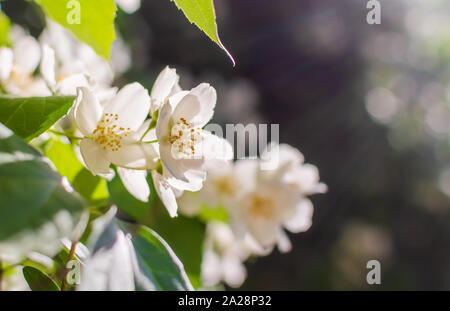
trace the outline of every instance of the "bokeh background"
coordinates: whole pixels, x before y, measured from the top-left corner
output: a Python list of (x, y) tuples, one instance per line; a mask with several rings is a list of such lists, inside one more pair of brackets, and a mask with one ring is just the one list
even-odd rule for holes
[[(220, 37), (237, 61), (234, 68), (225, 53), (194, 26), (187, 24), (184, 15), (168, 0), (143, 0), (141, 9), (133, 15), (118, 12), (118, 26), (124, 40), (129, 44), (133, 54), (133, 66), (116, 84), (137, 80), (150, 88), (157, 74), (167, 64), (178, 69), (183, 87), (188, 88), (201, 81), (208, 81), (218, 89), (218, 103), (214, 122), (219, 123), (280, 123), (280, 141), (294, 146), (301, 150), (307, 161), (318, 166), (322, 179), (329, 187), (328, 194), (313, 196), (315, 211), (312, 228), (308, 232), (291, 236), (294, 247), (288, 255), (277, 252), (247, 263), (249, 277), (241, 288), (248, 290), (341, 290), (345, 289), (392, 290), (450, 290), (450, 151), (449, 144), (450, 120), (450, 2), (443, 0), (381, 0), (381, 25), (367, 25), (367, 0), (215, 0)], [(15, 22), (25, 25), (36, 36), (42, 28), (42, 17), (25, 1), (9, 0), (3, 6)], [(372, 259), (380, 260), (382, 273), (380, 285), (368, 286), (366, 262)]]

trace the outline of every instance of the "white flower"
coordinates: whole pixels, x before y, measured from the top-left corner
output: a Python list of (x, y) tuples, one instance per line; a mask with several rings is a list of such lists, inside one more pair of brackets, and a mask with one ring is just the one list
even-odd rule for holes
[[(74, 118), (78, 128), (84, 137), (80, 143), (80, 150), (87, 168), (94, 174), (110, 174), (110, 164), (114, 164), (119, 167), (118, 172), (127, 189), (137, 198), (144, 201), (148, 200), (149, 193), (145, 170), (156, 168), (158, 161), (158, 155), (151, 143), (142, 142), (141, 138), (148, 127), (149, 122), (144, 122), (148, 115), (150, 106), (150, 100), (147, 90), (138, 83), (132, 83), (121, 89), (113, 98), (102, 104), (88, 88), (79, 88), (74, 108)], [(143, 170), (141, 173), (133, 170)]]
[(284, 252), (291, 250), (291, 245), (284, 229), (294, 233), (307, 231), (312, 223), (313, 207), (311, 201), (305, 196), (314, 193), (321, 193), (326, 191), (326, 185), (319, 183), (318, 171), (314, 166), (303, 163), (303, 155), (297, 150), (287, 145), (279, 145), (272, 144), (268, 152), (279, 151), (279, 161), (277, 167), (271, 171), (265, 171), (260, 168), (261, 161), (253, 160), (241, 160), (236, 163), (236, 169), (244, 179), (242, 183), (246, 190), (233, 204), (228, 206), (234, 230), (239, 234), (248, 233), (263, 247), (269, 249), (277, 244), (280, 250)]
[(243, 240), (236, 239), (231, 229), (227, 224), (218, 222), (209, 222), (207, 225), (205, 243), (205, 247), (203, 256), (201, 273), (203, 286), (210, 288), (219, 284), (222, 280), (232, 287), (240, 287), (247, 277), (247, 272), (244, 263), (251, 254), (260, 255), (265, 255), (255, 242), (249, 237)]
[(75, 95), (78, 87), (89, 87), (89, 82), (87, 76), (81, 73), (77, 74), (72, 74), (68, 72), (64, 72), (59, 68), (57, 68), (56, 60), (55, 55), (55, 51), (51, 47), (46, 44), (44, 44), (42, 48), (42, 58), (40, 66), (40, 70), (43, 77), (51, 91), (59, 95)]
[(14, 36), (14, 39), (12, 43), (13, 47), (12, 48), (4, 47), (0, 48), (0, 81), (3, 87), (9, 94), (19, 96), (45, 96), (50, 95), (50, 93), (44, 82), (40, 79), (33, 77), (33, 74), (40, 61), (41, 56), (41, 52), (39, 44), (34, 38), (21, 32), (20, 35)]
[(250, 161), (241, 162), (237, 165), (230, 161), (222, 163), (224, 165), (214, 165), (207, 168), (208, 177), (205, 181), (204, 185), (199, 194), (203, 202), (207, 203), (211, 207), (216, 207), (220, 205), (227, 206), (233, 204), (233, 201), (240, 197), (246, 190), (250, 188), (249, 182), (247, 179), (248, 173), (253, 174), (254, 168), (247, 165), (258, 165), (258, 163)]
[(163, 103), (167, 101), (168, 97), (182, 91), (178, 84), (179, 80), (179, 77), (175, 69), (172, 69), (167, 66), (161, 72), (158, 76), (152, 88), (150, 96), (151, 98), (151, 112), (152, 116), (157, 110), (159, 110)]
[(56, 68), (55, 80), (60, 81), (70, 76), (77, 75), (83, 75), (88, 77), (97, 84), (97, 88), (108, 88), (113, 81), (114, 73), (107, 60), (97, 55), (95, 51), (89, 46), (79, 41), (67, 30), (58, 24), (48, 19), (46, 28), (41, 35), (39, 39), (42, 46), (48, 45), (55, 51), (54, 55)]
[(176, 217), (178, 209), (177, 201), (177, 197), (181, 196), (183, 191), (173, 187), (169, 184), (168, 180), (167, 173), (160, 174), (155, 170), (152, 171), (152, 176), (154, 183), (154, 185), (159, 197), (165, 206), (169, 213), (170, 217)]
[(159, 115), (156, 127), (156, 134), (162, 166), (162, 175), (155, 177), (159, 183), (155, 188), (160, 191), (164, 189), (166, 201), (162, 198), (168, 209), (173, 211), (177, 209), (175, 195), (169, 195), (172, 189), (194, 191), (200, 190), (206, 177), (206, 163), (210, 163), (230, 160), (233, 156), (232, 147), (226, 140), (213, 135), (209, 132), (202, 129), (212, 117), (216, 101), (216, 92), (209, 84), (203, 83), (190, 91), (182, 91), (171, 96), (164, 102), (159, 110)]

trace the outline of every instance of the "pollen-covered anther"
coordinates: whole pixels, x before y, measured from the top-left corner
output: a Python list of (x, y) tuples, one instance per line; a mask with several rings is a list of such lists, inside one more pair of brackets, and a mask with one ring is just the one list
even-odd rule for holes
[(168, 140), (172, 145), (172, 154), (177, 158), (189, 158), (195, 155), (196, 151), (196, 145), (200, 142), (201, 132), (201, 128), (196, 128), (190, 125), (184, 118), (180, 118), (172, 127), (171, 134)]
[(122, 139), (130, 134), (130, 128), (125, 128), (114, 123), (116, 123), (119, 119), (119, 114), (106, 113), (99, 122), (96, 128), (93, 132), (93, 140), (102, 147), (103, 150), (118, 151), (122, 146)]

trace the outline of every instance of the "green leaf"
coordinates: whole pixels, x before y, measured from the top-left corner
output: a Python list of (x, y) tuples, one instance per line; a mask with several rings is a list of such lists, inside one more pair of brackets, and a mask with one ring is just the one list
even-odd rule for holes
[(67, 177), (70, 183), (72, 183), (77, 175), (84, 167), (80, 162), (77, 157), (73, 149), (73, 146), (69, 143), (65, 143), (59, 140), (53, 139), (45, 146), (45, 154), (52, 162), (55, 166), (58, 172), (62, 175)]
[[(160, 236), (150, 229), (144, 226), (139, 226), (133, 235), (132, 242), (135, 248), (141, 273), (150, 281), (153, 283), (157, 290), (187, 290), (191, 288), (191, 285), (185, 274), (183, 265), (169, 246)], [(150, 289), (146, 283), (137, 278), (137, 287), (146, 290)]]
[(172, 0), (178, 8), (182, 10), (185, 15), (190, 22), (196, 24), (198, 28), (207, 34), (209, 38), (221, 47), (227, 54), (232, 61), (234, 67), (235, 62), (232, 56), (225, 47), (222, 43), (219, 37), (216, 23), (215, 10), (214, 12), (213, 0)]
[(206, 223), (206, 222), (213, 221), (225, 222), (226, 224), (228, 221), (228, 213), (225, 207), (221, 205), (218, 206), (213, 208), (207, 205), (202, 205), (201, 207), (198, 215), (199, 219)]
[(90, 171), (83, 167), (76, 176), (72, 184), (75, 190), (79, 193), (92, 205), (100, 205), (104, 203), (108, 200), (109, 196), (107, 185), (107, 181), (101, 177), (92, 175)]
[(163, 214), (158, 217), (153, 219), (153, 223), (152, 228), (162, 236), (173, 249), (175, 253), (183, 263), (187, 274), (194, 287), (197, 288), (201, 287), (201, 264), (203, 256), (203, 246), (205, 235), (205, 225), (194, 218), (188, 218), (180, 215), (175, 218), (171, 218)]
[(2, 12), (0, 10), (0, 46), (9, 46), (10, 44), (10, 32), (9, 34), (10, 28), (10, 21), (8, 17)]
[(118, 221), (114, 216), (117, 210), (113, 208), (105, 215), (95, 220), (88, 246), (91, 251), (91, 255), (84, 263), (82, 279), (83, 281), (78, 289), (83, 290), (188, 290), (192, 288), (181, 263), (167, 244), (158, 234), (146, 227)]
[[(139, 200), (134, 197), (127, 191), (117, 173), (116, 175), (108, 184), (108, 189), (110, 196), (112, 202), (118, 207), (120, 211), (124, 213), (143, 224), (148, 224), (148, 220), (150, 215), (150, 209), (154, 203), (153, 196), (150, 197), (149, 202), (143, 202)], [(153, 192), (153, 189), (150, 190)]]
[(60, 174), (66, 177), (72, 185), (75, 190), (80, 194), (92, 205), (99, 205), (105, 202), (109, 197), (106, 180), (98, 176), (93, 176), (81, 163), (78, 159), (74, 151), (73, 146), (69, 143), (65, 143), (59, 140), (53, 139), (46, 145), (45, 154), (53, 163)]
[[(46, 14), (55, 21), (72, 32), (79, 40), (89, 45), (95, 50), (97, 54), (109, 60), (112, 43), (115, 39), (115, 33), (114, 24), (115, 14), (117, 10), (113, 0), (79, 0), (75, 1), (63, 0), (35, 0), (43, 9)], [(76, 20), (79, 16), (79, 21)]]
[(0, 122), (15, 132), (19, 136), (25, 140), (28, 141), (38, 136), (50, 128), (56, 122), (67, 113), (73, 104), (75, 97), (68, 97), (64, 96), (58, 97), (41, 97), (19, 98), (13, 98), (0, 96)]
[(144, 222), (141, 218), (139, 223), (144, 224), (153, 229), (171, 246), (177, 256), (183, 263), (186, 272), (193, 286), (197, 289), (201, 287), (201, 264), (203, 256), (203, 247), (205, 235), (205, 225), (195, 218), (190, 218), (180, 215), (174, 218), (170, 217), (165, 207), (159, 199), (151, 177), (150, 175), (148, 179), (151, 193), (149, 200), (153, 202), (150, 211), (150, 216), (147, 216)]
[(60, 289), (54, 281), (47, 275), (39, 270), (35, 268), (30, 266), (23, 267), (23, 275), (29, 286), (32, 291), (60, 291)]
[(51, 254), (59, 244), (59, 239), (70, 234), (76, 225), (85, 205), (84, 200), (64, 184), (62, 177), (49, 166), (49, 160), (45, 158), (36, 150), (17, 137), (7, 128), (0, 123), (0, 246), (12, 245), (14, 251), (20, 256), (32, 250), (42, 250)]

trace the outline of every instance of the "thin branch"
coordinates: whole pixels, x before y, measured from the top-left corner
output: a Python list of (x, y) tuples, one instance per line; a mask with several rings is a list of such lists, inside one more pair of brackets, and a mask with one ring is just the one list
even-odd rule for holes
[(63, 277), (61, 285), (61, 291), (65, 291), (67, 290), (67, 286), (66, 279), (69, 272), (69, 270), (67, 267), (67, 263), (74, 259), (75, 253), (76, 248), (78, 241), (72, 241), (71, 243), (71, 247), (68, 260), (66, 264), (65, 271), (64, 269)]
[(60, 132), (53, 130), (47, 130), (50, 132), (57, 135), (64, 136), (68, 137), (69, 139), (78, 140), (84, 139), (84, 137), (80, 137), (74, 136), (61, 132)]

